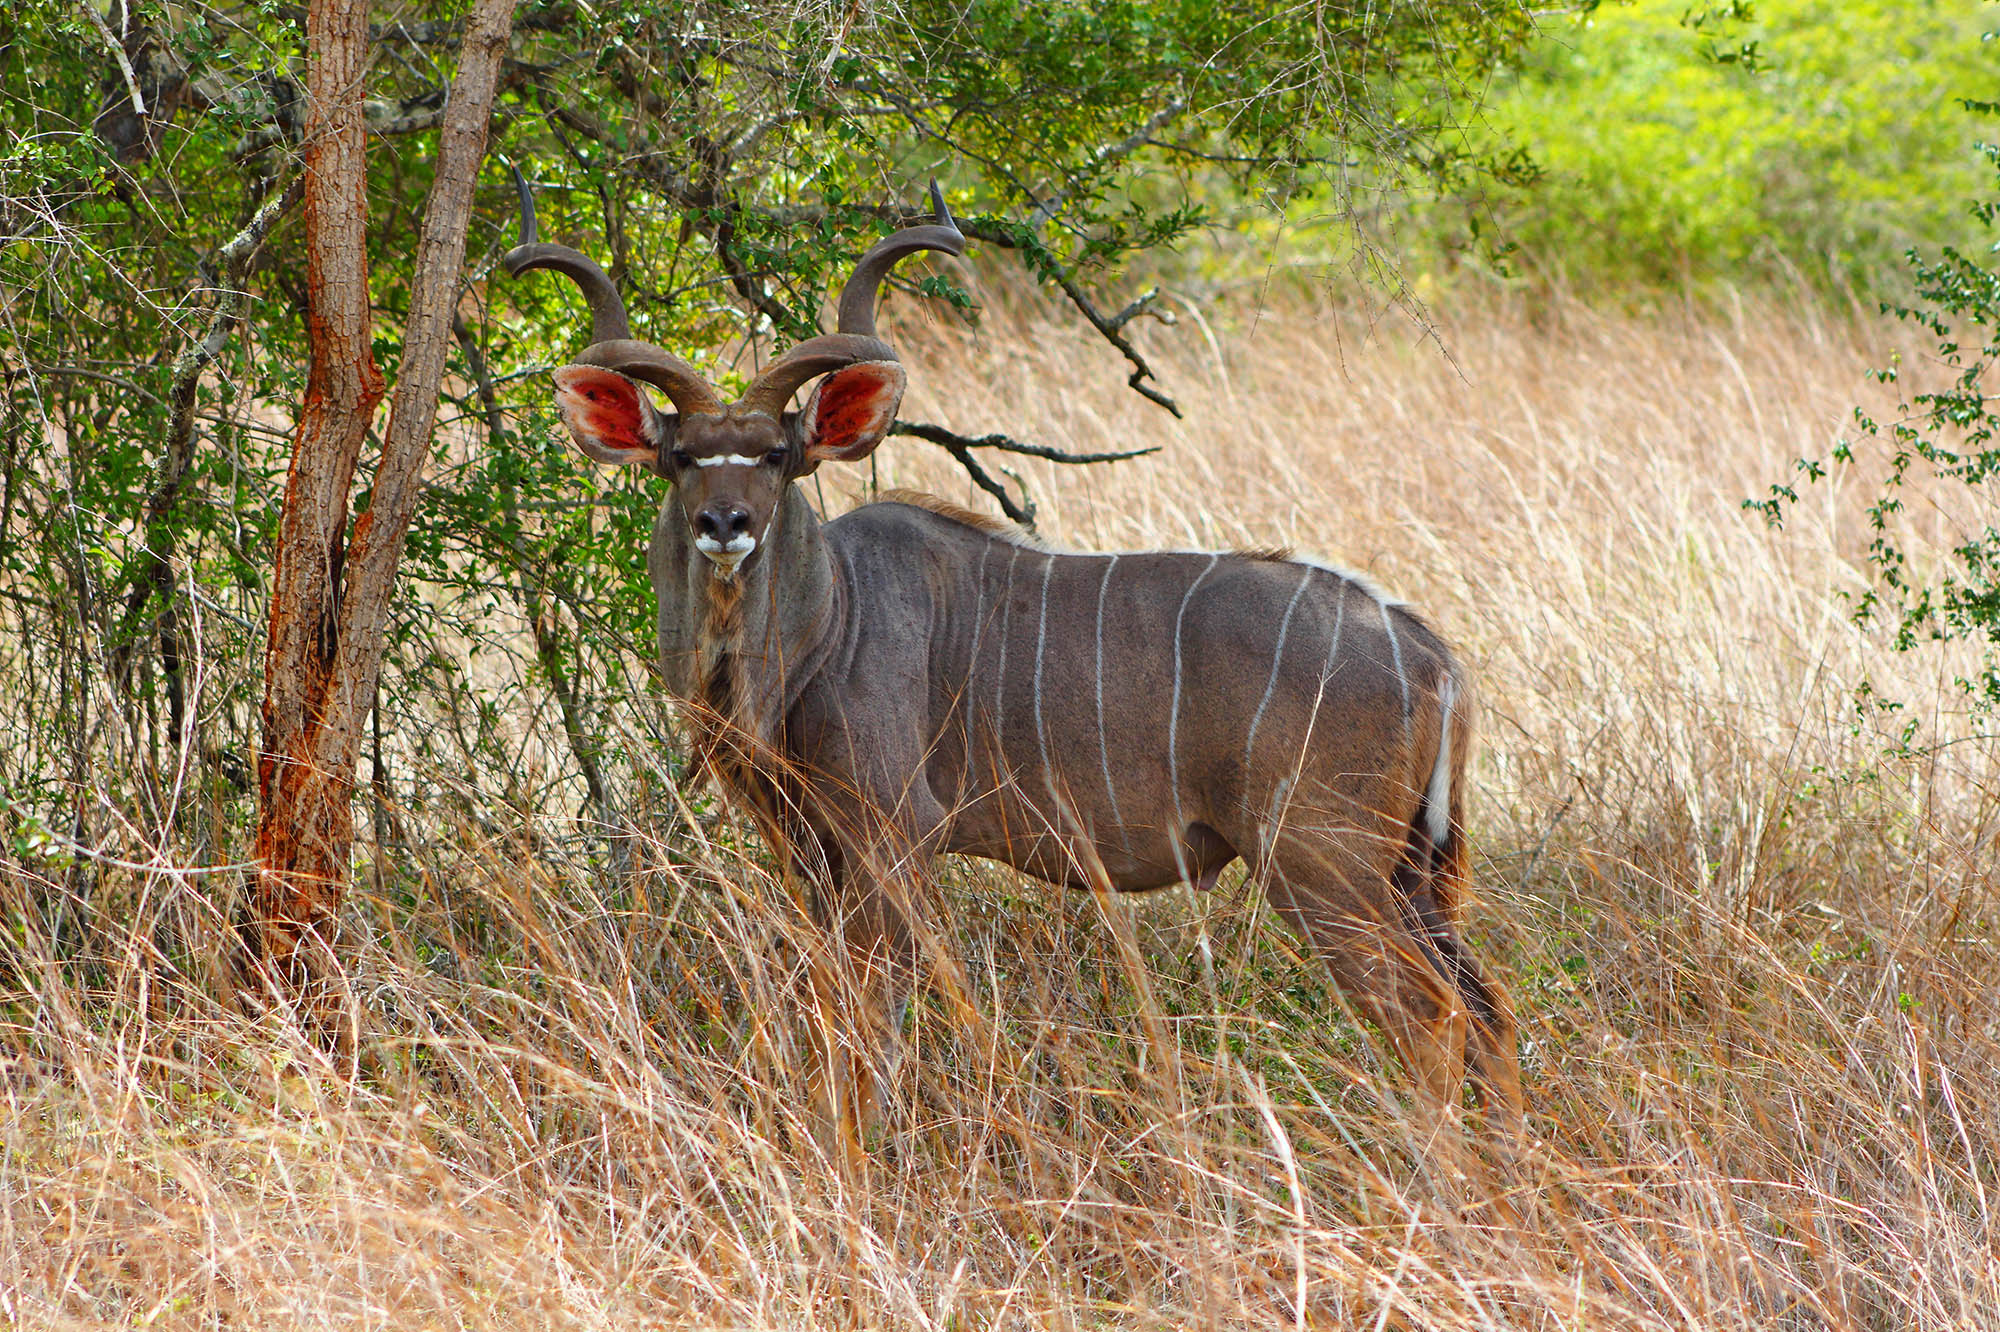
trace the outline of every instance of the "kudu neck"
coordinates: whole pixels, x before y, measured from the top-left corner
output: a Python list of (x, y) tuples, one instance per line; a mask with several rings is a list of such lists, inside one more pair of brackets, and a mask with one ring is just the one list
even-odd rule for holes
[(767, 739), (832, 648), (839, 621), (840, 590), (819, 518), (795, 485), (787, 487), (758, 550), (739, 568), (733, 581), (717, 578), (714, 565), (696, 549), (678, 503), (669, 498), (656, 528), (649, 563), (659, 603), (659, 640), (663, 673), (670, 692), (697, 703), (726, 703), (730, 719)]

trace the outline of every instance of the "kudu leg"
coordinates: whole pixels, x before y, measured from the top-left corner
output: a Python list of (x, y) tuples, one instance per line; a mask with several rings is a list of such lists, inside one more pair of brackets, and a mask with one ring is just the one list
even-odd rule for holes
[(914, 984), (916, 951), (908, 914), (916, 888), (913, 856), (886, 856), (881, 848), (842, 848), (828, 860), (839, 869), (823, 886), (816, 905), (830, 945), (814, 975), (824, 1056), (815, 1100), (825, 1129), (845, 1155), (865, 1154), (865, 1140), (885, 1118), (887, 1096), (900, 1056), (900, 1023)]
[(1460, 838), (1440, 857), (1431, 854), (1427, 843), (1413, 848), (1396, 869), (1395, 882), (1401, 901), (1408, 903), (1427, 958), (1451, 986), (1458, 1005), (1471, 1017), (1466, 1049), (1472, 1078), (1481, 1098), (1490, 1132), (1503, 1140), (1518, 1140), (1526, 1126), (1520, 1081), (1515, 1020), (1507, 995), (1487, 977), (1477, 958), (1459, 935), (1452, 916), (1442, 903), (1461, 899), (1468, 890), (1465, 848)]
[(1275, 857), (1263, 875), (1266, 894), (1273, 907), (1326, 964), (1343, 993), (1388, 1042), (1412, 1080), (1420, 1113), (1434, 1124), (1450, 1118), (1465, 1083), (1473, 1023), (1469, 1011), (1428, 956), (1425, 943), (1397, 902), (1388, 872), (1331, 846), (1317, 851), (1296, 850)]
[(1461, 1008), (1473, 1018), (1467, 1029), (1466, 1058), (1471, 1079), (1480, 1097), (1490, 1131), (1502, 1140), (1517, 1140), (1525, 1130), (1525, 1111), (1518, 1058), (1515, 1020), (1506, 996), (1484, 976), (1483, 969), (1449, 923), (1426, 933), (1441, 970), (1454, 979)]

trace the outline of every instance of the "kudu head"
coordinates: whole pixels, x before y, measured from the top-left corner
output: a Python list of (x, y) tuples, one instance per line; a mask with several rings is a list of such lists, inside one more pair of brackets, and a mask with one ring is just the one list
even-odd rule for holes
[[(922, 249), (960, 255), (965, 243), (933, 183), (934, 223), (901, 229), (870, 248), (841, 290), (837, 332), (801, 341), (768, 366), (735, 403), (724, 403), (715, 388), (688, 364), (652, 344), (632, 339), (626, 311), (612, 281), (595, 262), (570, 247), (537, 242), (531, 194), (517, 172), (522, 214), (522, 243), (501, 259), (510, 276), (543, 267), (562, 273), (579, 286), (591, 311), (591, 342), (574, 363), (554, 371), (557, 406), (579, 449), (594, 460), (612, 465), (645, 465), (667, 478), (695, 545), (721, 579), (730, 580), (761, 544), (786, 486), (826, 461), (854, 461), (872, 452), (892, 424), (907, 381), (892, 347), (875, 333), (874, 304), (880, 284), (895, 262)], [(672, 413), (656, 408), (639, 383), (659, 389), (676, 407)], [(785, 410), (796, 390), (818, 379), (802, 411)]]

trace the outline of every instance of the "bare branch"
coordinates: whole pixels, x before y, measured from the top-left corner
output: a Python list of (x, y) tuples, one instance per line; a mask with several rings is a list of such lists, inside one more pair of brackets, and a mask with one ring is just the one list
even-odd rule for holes
[[(519, 591), (534, 644), (537, 659), (546, 674), (562, 715), (567, 742), (582, 774), (590, 800), (608, 822), (613, 815), (591, 738), (583, 724), (581, 708), (561, 655), (557, 624), (544, 601), (545, 589), (540, 569), (518, 549)], [(461, 314), (453, 312), (451, 329), (474, 381), (490, 446), (496, 452), (506, 447), (506, 426), (486, 356)], [(504, 512), (510, 527), (519, 528), (519, 505), (511, 489), (503, 497)]]
[(791, 108), (757, 121), (737, 135), (727, 146), (726, 153), (729, 160), (737, 160), (754, 150), (766, 135), (774, 130), (786, 127), (800, 119), (803, 113)]
[(967, 437), (935, 424), (898, 420), (891, 426), (890, 434), (922, 439), (944, 448), (968, 474), (973, 483), (994, 497), (1008, 518), (1033, 531), (1036, 508), (1023, 485), (1021, 499), (1017, 504), (1004, 487), (977, 462), (970, 451), (976, 448), (988, 448), (1075, 466), (1125, 460), (1158, 452), (1157, 446), (1125, 451), (1075, 454), (1048, 446), (1023, 442), (1001, 432)]
[[(125, 576), (129, 588), (118, 632), (114, 639), (117, 671), (121, 678), (129, 667), (129, 652), (141, 614), (157, 592), (162, 599), (162, 633), (169, 641), (164, 655), (172, 657), (174, 517), (194, 454), (197, 392), (202, 375), (228, 345), (247, 299), (242, 285), (249, 263), (275, 224), (299, 200), (304, 180), (295, 176), (270, 195), (239, 232), (216, 251), (202, 267), (212, 275), (216, 302), (201, 336), (184, 348), (176, 360), (167, 397), (169, 424), (164, 447), (154, 472), (154, 485), (144, 504), (145, 540), (138, 559)], [(176, 661), (168, 661), (170, 697), (177, 715), (180, 692)], [(78, 369), (71, 372), (104, 379), (114, 378)]]
[(133, 110), (142, 122), (148, 116), (147, 104), (140, 88), (136, 72), (122, 42), (112, 33), (103, 16), (98, 13), (92, 0), (79, 0), (79, 6), (85, 13), (113, 56), (124, 78)]
[[(428, 131), (442, 124), (444, 116), (445, 88), (436, 87), (397, 101), (371, 100), (364, 105), (364, 125), (367, 133), (380, 138)], [(260, 125), (241, 136), (231, 150), (231, 157), (241, 160), (290, 139), (296, 131), (279, 119)]]
[(1037, 267), (1045, 270), (1084, 317), (1133, 366), (1127, 385), (1180, 419), (1183, 414), (1173, 399), (1144, 381), (1158, 379), (1146, 358), (1123, 333), (1124, 326), (1157, 296), (1157, 291), (1150, 291), (1114, 316), (1103, 315), (1069, 270), (1036, 241), (995, 223), (977, 218), (960, 218), (959, 227), (968, 236), (1009, 249), (1023, 250), (1032, 248)]
[(1157, 378), (1149, 363), (1122, 333), (1124, 325), (1148, 299), (1144, 297), (1131, 308), (1114, 319), (1103, 316), (1067, 269), (1058, 271), (1057, 280), (1064, 293), (1100, 334), (1129, 361), (1133, 368), (1128, 378), (1128, 386), (1165, 409), (1178, 419), (1184, 414), (1172, 398), (1143, 382)]
[(967, 473), (971, 480), (980, 488), (994, 497), (1007, 517), (1030, 531), (1034, 530), (1035, 505), (1023, 489), (1022, 499), (1017, 506), (1002, 484), (992, 478), (973, 457), (967, 447), (939, 441)]
[(216, 306), (201, 339), (184, 350), (176, 362), (169, 397), (172, 413), (166, 450), (162, 458), (157, 486), (147, 505), (148, 523), (162, 522), (170, 515), (181, 481), (192, 460), (195, 395), (200, 376), (224, 348), (246, 300), (242, 284), (250, 261), (273, 227), (300, 197), (303, 178), (295, 177), (273, 193), (236, 235), (221, 247), (210, 262), (216, 267)]
[[(1175, 97), (1159, 108), (1138, 128), (1122, 140), (1101, 146), (1092, 156), (1095, 165), (1102, 168), (1122, 160), (1143, 147), (1151, 145), (1152, 135), (1178, 117), (1186, 108), (1185, 99)], [(1038, 225), (1052, 220), (1070, 193), (1065, 190), (1055, 193), (1037, 203), (1033, 211)]]
[(124, 392), (150, 401), (157, 405), (163, 404), (161, 398), (149, 389), (126, 377), (84, 367), (63, 365), (43, 365), (35, 368), (38, 373), (45, 376), (58, 376), (90, 379), (114, 385)]
[(1142, 314), (1148, 314), (1168, 326), (1173, 326), (1178, 322), (1171, 312), (1149, 309), (1161, 293), (1157, 284), (1142, 294), (1117, 314), (1109, 318), (1109, 325), (1115, 329), (1121, 329), (1134, 318)]
[(919, 438), (947, 448), (990, 448), (1065, 464), (1082, 465), (1127, 460), (1159, 452), (1158, 445), (1131, 450), (1091, 453), (1071, 453), (1048, 446), (1019, 441), (1006, 434), (994, 433), (978, 436), (964, 436), (933, 424), (899, 420), (892, 425), (890, 434)]

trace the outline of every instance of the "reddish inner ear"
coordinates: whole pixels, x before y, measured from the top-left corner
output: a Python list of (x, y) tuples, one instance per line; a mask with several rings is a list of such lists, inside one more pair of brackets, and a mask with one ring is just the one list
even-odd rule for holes
[(824, 379), (814, 395), (814, 413), (810, 430), (813, 451), (822, 457), (846, 460), (875, 446), (890, 426), (905, 383), (902, 369), (894, 363), (863, 363), (845, 368)]
[(654, 446), (644, 431), (644, 418), (635, 386), (616, 373), (592, 367), (569, 366), (556, 371), (559, 402), (566, 422), (579, 439), (606, 449), (653, 452)]

